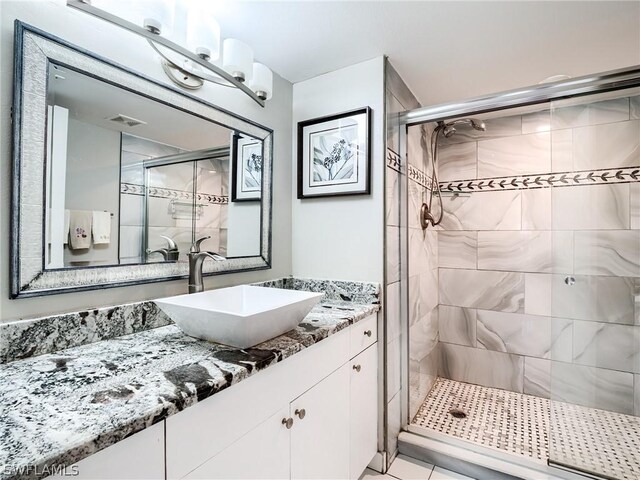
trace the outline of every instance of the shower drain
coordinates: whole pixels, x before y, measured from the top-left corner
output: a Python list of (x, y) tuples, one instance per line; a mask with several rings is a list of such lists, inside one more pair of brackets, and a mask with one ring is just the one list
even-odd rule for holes
[(457, 419), (464, 419), (467, 417), (467, 413), (464, 411), (460, 409), (456, 408), (453, 408), (448, 411), (450, 415)]

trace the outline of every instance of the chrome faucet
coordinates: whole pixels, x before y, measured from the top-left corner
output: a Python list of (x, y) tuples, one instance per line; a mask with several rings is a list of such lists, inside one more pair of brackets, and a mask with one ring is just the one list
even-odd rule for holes
[(189, 275), (188, 292), (189, 294), (201, 292), (204, 290), (203, 279), (203, 264), (205, 259), (210, 258), (216, 261), (222, 261), (226, 258), (214, 252), (200, 251), (200, 244), (205, 240), (211, 238), (210, 236), (206, 236), (195, 241), (192, 245), (189, 254), (188, 252), (189, 264)]

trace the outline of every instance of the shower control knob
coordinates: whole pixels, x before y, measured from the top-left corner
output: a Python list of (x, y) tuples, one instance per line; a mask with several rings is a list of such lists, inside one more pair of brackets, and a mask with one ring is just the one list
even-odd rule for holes
[(566, 276), (564, 280), (565, 284), (566, 284), (570, 286), (574, 285), (576, 281), (575, 277), (569, 276), (567, 278)]
[(368, 337), (371, 337), (372, 333), (372, 331), (370, 330), (366, 330), (365, 332), (364, 330), (364, 335)]
[(305, 418), (306, 414), (306, 410), (304, 409), (296, 409), (295, 411), (295, 415), (297, 415), (301, 420)]
[(361, 365), (357, 364), (359, 365), (353, 365), (353, 370), (357, 371), (355, 372), (360, 372), (361, 370)]
[(293, 425), (293, 418), (289, 417), (290, 418), (284, 418), (282, 419), (282, 423), (287, 429), (291, 429)]

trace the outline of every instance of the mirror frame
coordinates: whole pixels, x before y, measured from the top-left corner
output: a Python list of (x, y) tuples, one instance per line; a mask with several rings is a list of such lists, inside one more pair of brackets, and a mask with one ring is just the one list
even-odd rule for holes
[(160, 263), (82, 267), (55, 269), (44, 269), (45, 235), (45, 183), (47, 99), (48, 70), (50, 63), (55, 63), (118, 87), (263, 141), (264, 159), (259, 255), (232, 258), (217, 262), (204, 262), (204, 275), (213, 275), (267, 269), (271, 268), (272, 182), (273, 130), (241, 117), (166, 84), (161, 83), (78, 47), (16, 19), (15, 24), (13, 116), (13, 162), (12, 167), (10, 273), (10, 298), (29, 297), (188, 278), (188, 267), (187, 263)]

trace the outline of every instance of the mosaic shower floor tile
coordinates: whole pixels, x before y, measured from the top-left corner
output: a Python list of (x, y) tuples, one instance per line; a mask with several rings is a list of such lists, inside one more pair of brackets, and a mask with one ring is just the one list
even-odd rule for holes
[(554, 462), (604, 476), (608, 478), (624, 480), (636, 480), (640, 478), (640, 418), (616, 413), (552, 401), (538, 397), (439, 378), (413, 420), (414, 425), (511, 454), (545, 462), (551, 457)]

